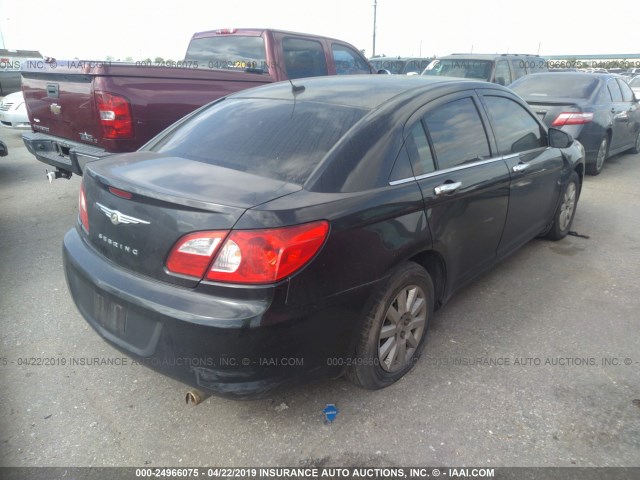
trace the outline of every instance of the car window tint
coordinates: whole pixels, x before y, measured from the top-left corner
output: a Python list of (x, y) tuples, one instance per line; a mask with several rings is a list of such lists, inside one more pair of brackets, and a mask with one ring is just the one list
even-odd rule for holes
[(493, 68), (493, 62), (486, 60), (480, 60), (460, 58), (454, 59), (436, 59), (429, 64), (422, 73), (422, 75), (445, 76), (464, 78), (477, 79), (489, 81), (492, 68)]
[(607, 86), (609, 92), (612, 100), (614, 102), (621, 102), (622, 100), (622, 94), (620, 88), (615, 80), (616, 79), (612, 79), (608, 81)]
[(193, 39), (190, 43), (185, 56), (185, 61), (197, 61), (200, 68), (208, 68), (237, 69), (256, 68), (268, 71), (265, 53), (264, 39), (260, 37), (223, 35), (219, 36)]
[(291, 79), (316, 76), (322, 76), (328, 74), (324, 50), (321, 43), (317, 41), (290, 37), (286, 37), (282, 42), (287, 75)]
[(414, 175), (407, 151), (406, 146), (403, 146), (400, 151), (396, 160), (393, 168), (389, 178), (390, 182), (401, 180), (405, 180), (413, 177)]
[(424, 119), (433, 144), (438, 168), (443, 169), (450, 168), (468, 162), (474, 161), (490, 155), (487, 137), (481, 119), (474, 102), (469, 96), (437, 107), (426, 115)]
[(332, 44), (332, 51), (337, 75), (346, 74), (367, 74), (371, 73), (370, 67), (365, 62), (357, 53), (347, 46), (336, 44)]
[(512, 82), (511, 75), (509, 67), (508, 62), (503, 60), (504, 61), (498, 61), (496, 65), (495, 76), (495, 82), (501, 85), (508, 85)]
[(513, 59), (511, 60), (511, 64), (514, 74), (514, 80), (515, 80), (522, 77), (526, 75), (525, 63), (523, 60), (519, 59)]
[(228, 99), (210, 106), (174, 129), (168, 131), (158, 142), (151, 145), (150, 150), (172, 156), (180, 157), (302, 185), (320, 161), (354, 124), (366, 114), (368, 110), (336, 105), (311, 102), (249, 98), (245, 99)]
[(496, 96), (485, 96), (484, 98), (491, 118), (498, 146), (499, 154), (503, 155), (521, 152), (541, 147), (546, 146), (541, 130), (540, 126), (529, 113), (526, 109), (516, 102), (508, 98)]
[(542, 74), (528, 76), (509, 87), (525, 99), (532, 99), (539, 97), (564, 98), (580, 98), (585, 99), (590, 98), (599, 82), (598, 79), (580, 74)]
[(632, 102), (634, 98), (634, 96), (633, 92), (629, 86), (621, 79), (617, 79), (618, 81), (619, 86), (621, 90), (622, 96), (624, 102)]
[(434, 162), (428, 140), (421, 122), (418, 122), (412, 129), (407, 139), (407, 147), (409, 151), (414, 173), (417, 176), (434, 171), (435, 167)]

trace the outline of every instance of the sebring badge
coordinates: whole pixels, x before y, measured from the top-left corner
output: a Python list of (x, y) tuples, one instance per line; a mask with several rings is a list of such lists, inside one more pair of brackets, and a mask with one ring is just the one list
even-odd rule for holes
[(110, 218), (111, 222), (115, 225), (124, 224), (150, 224), (150, 222), (139, 219), (131, 216), (125, 215), (116, 210), (111, 209), (99, 203), (95, 204), (104, 212), (106, 216)]

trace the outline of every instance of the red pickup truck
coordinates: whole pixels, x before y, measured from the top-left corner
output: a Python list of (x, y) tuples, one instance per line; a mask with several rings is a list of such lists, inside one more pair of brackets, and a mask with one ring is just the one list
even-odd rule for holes
[(85, 164), (114, 153), (134, 151), (171, 124), (203, 105), (234, 92), (276, 81), (323, 75), (376, 73), (373, 67), (357, 49), (343, 41), (319, 36), (266, 29), (231, 29), (197, 33), (193, 36), (183, 61), (167, 64), (91, 62), (87, 61), (35, 61), (21, 64), (22, 86), (32, 131), (22, 135), (25, 145), (37, 159), (56, 168), (48, 178), (69, 178), (73, 172), (81, 176)]

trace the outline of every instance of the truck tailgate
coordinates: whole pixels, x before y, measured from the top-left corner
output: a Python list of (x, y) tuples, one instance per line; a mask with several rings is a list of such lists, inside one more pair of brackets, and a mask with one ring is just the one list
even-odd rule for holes
[(54, 68), (49, 71), (22, 71), (22, 87), (33, 130), (89, 145), (96, 145), (101, 135), (101, 131), (92, 90), (93, 75), (80, 73), (58, 73)]

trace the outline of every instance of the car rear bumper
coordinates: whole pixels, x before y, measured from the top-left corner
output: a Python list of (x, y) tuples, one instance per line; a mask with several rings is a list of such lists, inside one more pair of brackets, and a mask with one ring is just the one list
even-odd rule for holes
[(351, 292), (329, 302), (320, 307), (290, 308), (286, 306), (287, 284), (253, 290), (249, 294), (213, 295), (156, 281), (133, 274), (106, 260), (83, 240), (77, 230), (73, 229), (66, 234), (63, 246), (64, 267), (68, 285), (75, 304), (85, 319), (106, 341), (138, 362), (186, 384), (210, 393), (236, 398), (254, 398), (263, 396), (282, 384), (313, 379), (339, 376), (346, 362), (334, 360), (343, 357), (352, 347), (351, 339), (359, 316), (349, 312), (345, 305), (357, 306), (359, 312), (364, 292)]
[(40, 161), (51, 166), (74, 173), (82, 176), (85, 165), (89, 162), (101, 159), (112, 154), (103, 149), (76, 142), (72, 142), (65, 139), (38, 132), (27, 132), (22, 135), (24, 143), (28, 150), (32, 154)]

